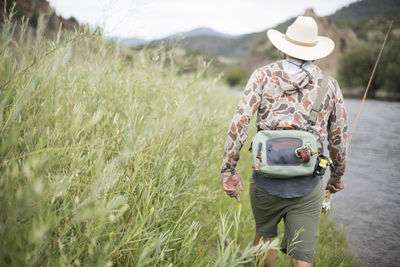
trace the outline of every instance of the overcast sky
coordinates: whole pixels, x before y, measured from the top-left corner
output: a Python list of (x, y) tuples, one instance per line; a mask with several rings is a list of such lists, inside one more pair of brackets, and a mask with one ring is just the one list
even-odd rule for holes
[(199, 27), (210, 27), (217, 31), (235, 35), (265, 30), (291, 17), (302, 14), (308, 8), (313, 8), (317, 15), (324, 16), (334, 13), (338, 9), (358, 0), (238, 0), (109, 0), (49, 0), (51, 6), (55, 8), (56, 13), (66, 18), (74, 16), (79, 22), (102, 26), (105, 30), (106, 36), (135, 37), (149, 39), (161, 38), (174, 33), (190, 30)]

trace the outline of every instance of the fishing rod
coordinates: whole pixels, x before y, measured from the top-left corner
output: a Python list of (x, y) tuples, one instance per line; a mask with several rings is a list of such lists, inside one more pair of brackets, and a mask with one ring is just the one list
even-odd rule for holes
[[(392, 27), (393, 21), (393, 19), (390, 23), (389, 27), (384, 39), (377, 57), (374, 67), (370, 76), (369, 81), (365, 90), (360, 106), (358, 110), (351, 130), (349, 135), (347, 139), (346, 148), (347, 149), (348, 149), (351, 141), (352, 136), (354, 132), (363, 107), (365, 101), (367, 96), (368, 91), (375, 73), (378, 64), (383, 50), (387, 40)], [(322, 212), (326, 213), (329, 211), (330, 207), (331, 194), (329, 190), (325, 190), (325, 195), (322, 208)]]
[(386, 43), (388, 37), (392, 27), (393, 21), (394, 20), (392, 20), (389, 26), (389, 28), (384, 39), (383, 43), (381, 47), (376, 61), (372, 72), (368, 83), (361, 103), (359, 108), (354, 122), (352, 127), (351, 131), (347, 140), (347, 149), (349, 146), (351, 141), (352, 135), (354, 132), (361, 112), (370, 86), (377, 67), (379, 61), (384, 47)]

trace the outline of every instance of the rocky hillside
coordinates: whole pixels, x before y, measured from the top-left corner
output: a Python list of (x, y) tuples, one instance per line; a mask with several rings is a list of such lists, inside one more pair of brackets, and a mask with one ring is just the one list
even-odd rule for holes
[[(73, 30), (79, 27), (79, 23), (73, 17), (66, 19), (62, 17), (57, 15), (54, 10), (49, 4), (46, 0), (1, 0), (0, 3), (0, 25), (4, 20), (4, 16), (6, 16), (13, 10), (15, 13), (14, 18), (17, 19), (24, 17), (29, 19), (29, 25), (35, 28), (37, 26), (40, 15), (44, 15), (44, 20), (46, 27), (47, 25), (46, 32), (49, 36), (49, 34), (57, 32), (61, 24), (64, 29), (69, 30)], [(6, 14), (3, 13), (3, 10), (6, 10)]]
[(340, 57), (346, 50), (357, 42), (357, 38), (355, 34), (352, 30), (343, 29), (339, 28), (327, 18), (319, 17), (311, 10), (307, 10), (305, 15), (314, 17), (318, 25), (319, 34), (331, 38), (335, 44), (335, 48), (333, 52), (327, 57), (318, 61), (317, 64), (325, 70), (330, 71), (334, 71), (338, 66), (338, 61)]

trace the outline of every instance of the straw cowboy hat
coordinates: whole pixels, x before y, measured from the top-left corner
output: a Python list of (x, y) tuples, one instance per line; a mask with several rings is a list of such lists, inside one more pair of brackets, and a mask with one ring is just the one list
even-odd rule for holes
[(298, 16), (293, 24), (288, 27), (285, 35), (274, 29), (268, 30), (267, 35), (272, 44), (279, 50), (292, 57), (304, 60), (316, 60), (327, 56), (334, 50), (334, 43), (329, 37), (318, 36), (318, 28), (316, 22), (312, 17), (302, 16)]

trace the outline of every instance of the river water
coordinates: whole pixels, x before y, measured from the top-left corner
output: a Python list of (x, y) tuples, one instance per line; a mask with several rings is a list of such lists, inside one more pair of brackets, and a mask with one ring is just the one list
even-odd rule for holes
[[(343, 179), (345, 186), (344, 190), (333, 196), (331, 203), (333, 209), (329, 216), (343, 226), (347, 234), (352, 252), (356, 255), (361, 266), (400, 266), (400, 103), (371, 100), (366, 100), (348, 151), (347, 168)], [(349, 132), (351, 128), (361, 101), (353, 99), (345, 99), (349, 122)]]

